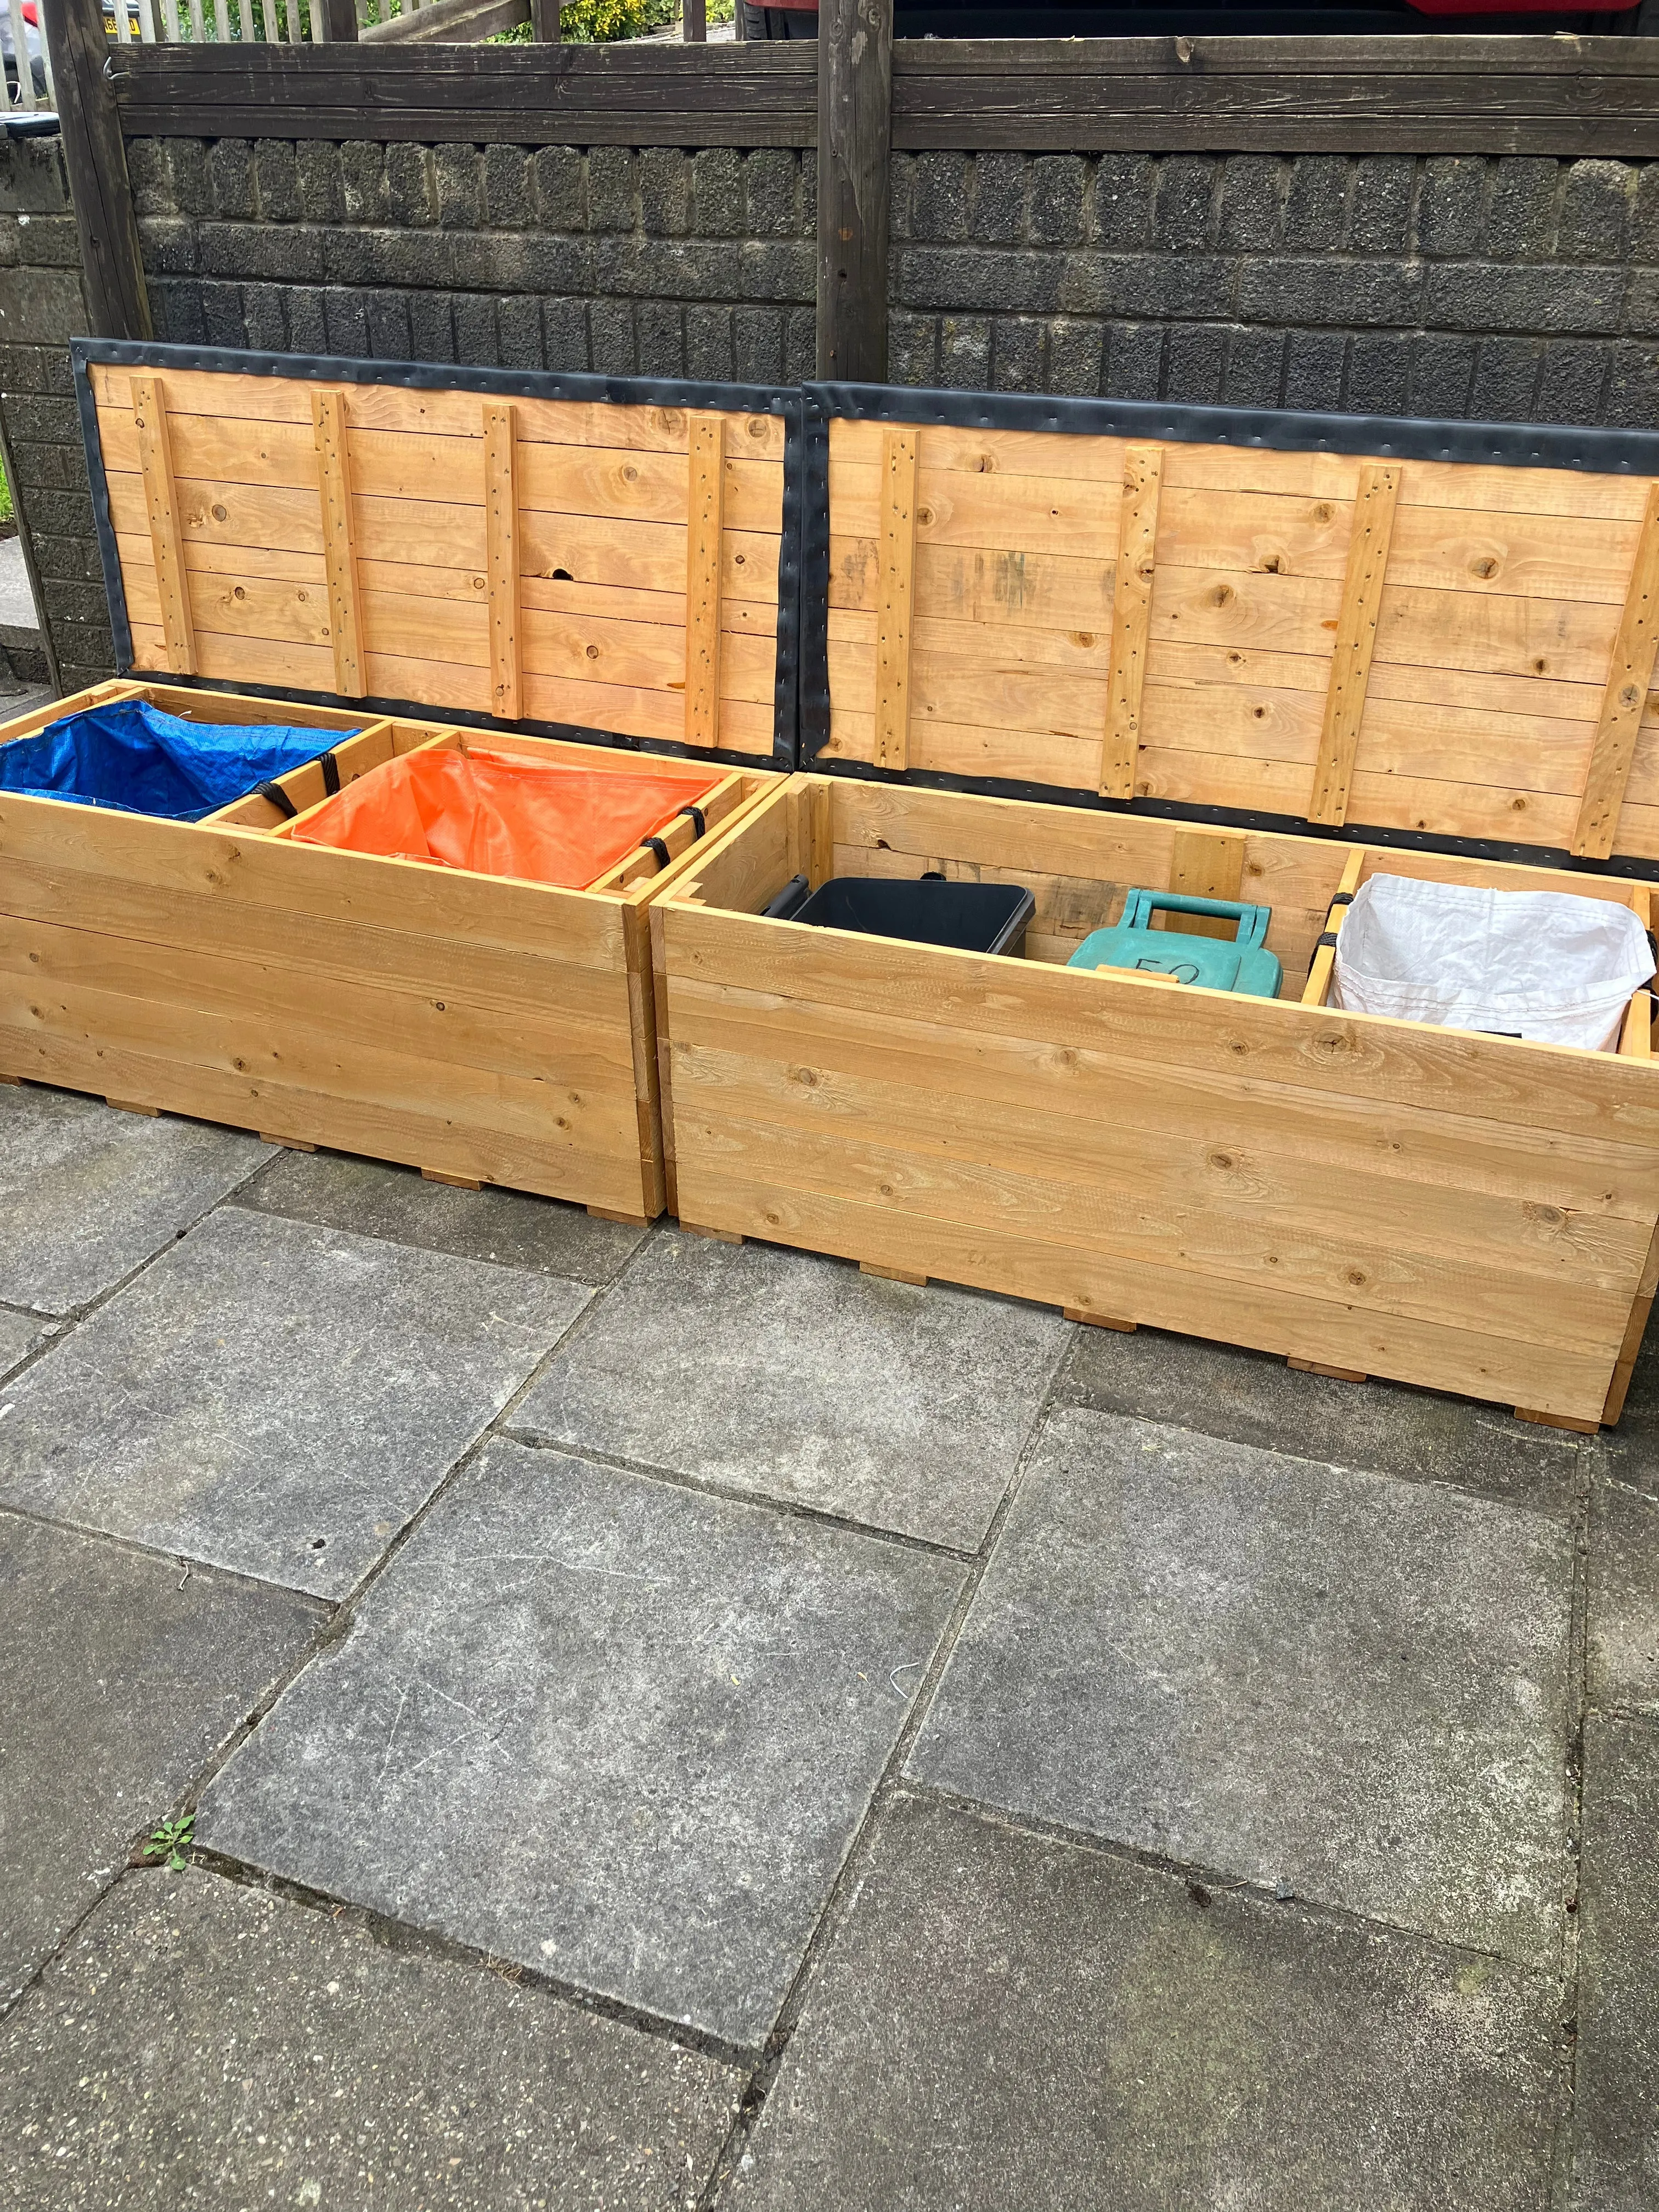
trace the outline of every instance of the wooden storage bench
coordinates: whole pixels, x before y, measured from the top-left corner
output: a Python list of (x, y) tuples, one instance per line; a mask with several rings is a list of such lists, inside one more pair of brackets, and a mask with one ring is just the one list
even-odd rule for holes
[[(1659, 1271), (1659, 1085), (1644, 992), (1613, 1056), (1328, 1011), (1330, 901), (1378, 871), (1611, 898), (1645, 912), (1659, 842), (1659, 721), (1649, 696), (1659, 580), (1659, 440), (820, 387), (808, 418), (804, 684), (805, 749), (826, 769), (769, 795), (653, 909), (679, 1212), (688, 1224), (838, 1254), (909, 1280), (936, 1277), (1046, 1302), (1108, 1326), (1152, 1325), (1263, 1349), (1331, 1373), (1390, 1377), (1490, 1400), (1570, 1427), (1617, 1419)], [(1024, 884), (1037, 902), (1022, 958), (982, 957), (765, 920), (759, 911), (792, 875), (920, 873)], [(1285, 981), (1272, 1002), (1063, 965), (1085, 934), (1115, 921), (1132, 885), (1265, 902)]]
[[(937, 1277), (1061, 1305), (1076, 1319), (1168, 1328), (1282, 1353), (1304, 1365), (1433, 1385), (1578, 1425), (1617, 1419), (1659, 1266), (1659, 1069), (1648, 1057), (1650, 1000), (1640, 993), (1618, 1058), (1323, 1010), (1331, 954), (1314, 951), (1333, 896), (1378, 869), (1513, 888), (1564, 888), (1552, 872), (805, 776), (765, 798), (720, 845), (699, 856), (653, 910), (664, 975), (679, 1214), (688, 1224), (836, 1253), (909, 1280)], [(1062, 965), (1086, 933), (1116, 919), (1131, 884), (1270, 900), (1286, 995), (1274, 1002)], [(1024, 959), (988, 958), (763, 919), (757, 911), (794, 872), (918, 876), (925, 867), (969, 880), (1019, 882), (1036, 895)], [(1602, 877), (1565, 886), (1645, 907), (1646, 888)]]
[(283, 721), (341, 733), (333, 767), (343, 784), (422, 744), (514, 750), (626, 776), (659, 765), (644, 746), (690, 757), (708, 770), (699, 808), (579, 890), (306, 844), (289, 832), (327, 793), (316, 763), (280, 780), (286, 807), (255, 793), (195, 824), (0, 792), (0, 1073), (251, 1128), (273, 1139), (403, 1161), (447, 1182), (503, 1183), (640, 1220), (662, 1210), (665, 1185), (647, 908), (706, 836), (724, 830), (794, 758), (793, 398), (786, 393), (203, 354), (177, 348), (76, 343), (77, 375), (118, 651), (132, 674), (0, 730), (0, 744), (96, 701), (136, 695), (204, 721)]

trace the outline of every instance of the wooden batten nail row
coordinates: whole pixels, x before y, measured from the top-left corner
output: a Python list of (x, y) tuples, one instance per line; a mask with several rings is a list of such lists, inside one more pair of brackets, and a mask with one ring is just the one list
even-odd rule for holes
[(1398, 467), (1366, 463), (1359, 470), (1342, 595), (1308, 819), (1317, 823), (1340, 827), (1346, 820), (1360, 726), (1364, 713), (1401, 477)]
[(354, 539), (350, 466), (346, 435), (346, 395), (343, 391), (314, 389), (312, 394), (314, 435), (318, 456), (323, 538), (337, 691), (344, 698), (366, 696), (360, 593)]
[(193, 675), (197, 665), (191, 611), (177, 512), (177, 498), (163, 386), (160, 377), (139, 376), (133, 379), (133, 414), (149, 518), (150, 538), (159, 588), (162, 623), (170, 672)]
[(876, 766), (901, 772), (908, 767), (910, 672), (916, 520), (915, 501), (917, 437), (914, 429), (895, 428), (885, 431), (883, 445), (879, 602), (878, 610), (874, 756)]
[(1099, 787), (1101, 795), (1126, 801), (1134, 797), (1149, 639), (1163, 459), (1161, 447), (1131, 446), (1126, 454), (1111, 628), (1111, 649), (1108, 683), (1108, 718)]
[(688, 441), (688, 491), (685, 729), (686, 743), (697, 747), (713, 747), (718, 740), (721, 645), (720, 615), (723, 515), (725, 490), (724, 418), (699, 416), (691, 424)]
[(511, 404), (484, 404), (487, 580), (494, 714), (501, 719), (517, 720), (522, 713), (519, 620), (520, 580), (516, 471), (517, 434), (515, 410)]

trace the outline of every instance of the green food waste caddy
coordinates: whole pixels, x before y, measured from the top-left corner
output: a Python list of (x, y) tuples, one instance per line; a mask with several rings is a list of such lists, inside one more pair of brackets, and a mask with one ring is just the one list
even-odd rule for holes
[[(1243, 994), (1277, 998), (1283, 974), (1280, 958), (1264, 945), (1272, 908), (1263, 905), (1136, 888), (1128, 893), (1120, 922), (1088, 936), (1066, 964), (1080, 969), (1118, 968), (1164, 975), (1181, 983)], [(1160, 911), (1234, 921), (1237, 925), (1233, 940), (1152, 928), (1152, 916)]]

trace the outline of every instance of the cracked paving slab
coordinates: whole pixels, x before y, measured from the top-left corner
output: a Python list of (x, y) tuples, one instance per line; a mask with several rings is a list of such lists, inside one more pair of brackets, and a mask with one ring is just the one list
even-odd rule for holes
[(944, 1559), (746, 1503), (728, 1501), (552, 1453), (495, 1441), (452, 1485), (362, 1601), (347, 1637), (301, 1675), (204, 1796), (198, 1834), (217, 1852), (750, 2049), (768, 2033), (958, 1594), (962, 1571)]
[(197, 1571), (106, 1541), (0, 1512), (0, 1619), (5, 1622), (6, 1662), (0, 1669), (0, 2004), (8, 2002), (115, 1875), (134, 1839), (163, 1818), (191, 1778), (296, 1661), (325, 1619), (323, 1608), (288, 1593)]
[(1557, 1984), (1506, 1964), (1184, 1880), (900, 1792), (880, 1812), (848, 1915), (812, 1968), (801, 2016), (746, 2154), (720, 2201), (737, 2212), (994, 2212), (1095, 2207), (1127, 2212), (1532, 2212), (1545, 2201), (1566, 2070)]
[(392, 1950), (331, 1917), (192, 1869), (127, 1875), (0, 2032), (0, 2133), (7, 2145), (9, 2212), (174, 2212), (180, 2206), (433, 2207), (449, 2212), (679, 2212), (694, 2199), (731, 2119), (742, 2078), (708, 2059), (471, 1965)]
[(1567, 1753), (1572, 1533), (1550, 1518), (1447, 1490), (1345, 1470), (1151, 1424), (1070, 1410), (1048, 1424), (913, 1751), (909, 1771), (960, 1796), (1359, 1912), (1426, 1935), (1547, 1966), (1559, 1959), (1569, 1869)]
[(585, 1304), (591, 1293), (576, 1285), (228, 1207), (215, 1213), (6, 1389), (12, 1412), (0, 1425), (0, 1502), (330, 1598), (344, 1596), (380, 1556)]
[(57, 1315), (90, 1302), (166, 1246), (253, 1172), (265, 1152), (258, 1138), (211, 1125), (114, 1110), (99, 1100), (29, 1085), (0, 1085), (0, 1300)]
[(1068, 1326), (1055, 1311), (931, 1285), (924, 1289), (864, 1275), (847, 1262), (752, 1244), (738, 1247), (659, 1230), (515, 1412), (514, 1426), (574, 1451), (593, 1450), (826, 1511), (846, 1519), (969, 1550), (980, 1545), (1005, 1492), (1066, 1340)]

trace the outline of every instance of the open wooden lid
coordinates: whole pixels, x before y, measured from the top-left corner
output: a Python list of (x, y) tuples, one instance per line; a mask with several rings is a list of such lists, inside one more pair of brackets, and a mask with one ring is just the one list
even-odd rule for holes
[(1382, 834), (1398, 842), (1659, 862), (1659, 696), (1650, 696), (1659, 619), (1659, 436), (818, 386), (807, 387), (803, 609), (803, 765), (884, 769), (931, 781), (1135, 805), (1171, 814)]
[(124, 670), (529, 726), (564, 734), (643, 740), (786, 767), (794, 764), (798, 396), (786, 391), (315, 360), (79, 340), (73, 349), (118, 654)]

